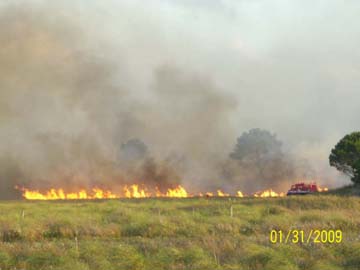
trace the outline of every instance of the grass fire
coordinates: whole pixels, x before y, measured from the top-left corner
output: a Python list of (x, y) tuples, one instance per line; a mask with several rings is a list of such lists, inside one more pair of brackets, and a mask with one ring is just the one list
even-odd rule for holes
[(360, 104), (360, 1), (270, 1), (260, 0), (188, 1), (79, 0), (59, 1), (35, 0), (0, 0), (0, 270), (360, 270), (360, 138), (359, 126)]
[[(73, 192), (67, 192), (60, 188), (52, 188), (46, 191), (33, 190), (22, 187), (15, 187), (22, 192), (22, 196), (27, 200), (79, 200), (84, 199), (86, 200), (99, 199), (140, 198), (179, 198), (204, 197), (246, 197), (251, 196), (260, 198), (275, 197), (284, 197), (286, 193), (282, 192), (277, 193), (271, 189), (260, 191), (253, 194), (247, 195), (240, 191), (235, 191), (232, 193), (227, 193), (221, 190), (217, 190), (216, 192), (206, 192), (192, 193), (186, 190), (183, 186), (179, 185), (174, 188), (168, 188), (165, 192), (161, 192), (158, 187), (152, 190), (141, 185), (134, 184), (129, 186), (125, 186), (118, 191), (112, 191), (95, 187), (89, 190), (83, 189)], [(328, 191), (328, 188), (321, 188), (316, 186), (318, 185), (314, 184), (310, 184), (313, 188), (312, 190), (308, 190), (308, 192), (321, 192)], [(295, 189), (293, 185), (291, 189), (288, 193), (295, 190), (296, 191), (306, 192), (306, 189)], [(300, 186), (304, 187), (304, 183), (295, 184), (296, 187)]]

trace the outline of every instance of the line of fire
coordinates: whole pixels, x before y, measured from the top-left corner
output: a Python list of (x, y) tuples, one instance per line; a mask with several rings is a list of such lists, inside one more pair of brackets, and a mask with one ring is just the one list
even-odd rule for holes
[(163, 192), (156, 188), (154, 190), (135, 184), (129, 186), (125, 186), (118, 191), (113, 191), (95, 187), (89, 190), (81, 189), (77, 191), (67, 192), (61, 188), (54, 188), (44, 191), (34, 190), (23, 187), (15, 187), (16, 189), (21, 191), (24, 199), (29, 200), (84, 200), (105, 199), (136, 198), (180, 198), (203, 197), (240, 197), (238, 198), (249, 197), (265, 198), (272, 197), (274, 198), (292, 195), (300, 195), (313, 194), (321, 192), (327, 192), (329, 188), (321, 188), (315, 182), (309, 183), (300, 182), (293, 185), (291, 187), (287, 192), (275, 192), (274, 190), (270, 189), (259, 191), (249, 195), (245, 194), (239, 190), (233, 193), (228, 193), (218, 189), (216, 192), (202, 192), (193, 194), (193, 193), (187, 191), (183, 186), (179, 185), (174, 188), (170, 188)]

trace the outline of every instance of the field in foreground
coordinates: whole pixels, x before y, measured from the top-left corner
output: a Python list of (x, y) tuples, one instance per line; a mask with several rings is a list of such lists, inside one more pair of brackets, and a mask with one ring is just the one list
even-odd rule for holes
[[(360, 199), (353, 197), (321, 196), (259, 199), (255, 198), (236, 198), (146, 199), (99, 201), (45, 202), (0, 202), (0, 269), (59, 269), (134, 270), (147, 269), (151, 270), (194, 269), (201, 270), (212, 269), (282, 269), (286, 270), (299, 269), (360, 269)], [(269, 243), (269, 233), (273, 229), (286, 231), (290, 229), (302, 229), (308, 232), (312, 229), (341, 229), (343, 233), (343, 242), (339, 244), (317, 244)]]

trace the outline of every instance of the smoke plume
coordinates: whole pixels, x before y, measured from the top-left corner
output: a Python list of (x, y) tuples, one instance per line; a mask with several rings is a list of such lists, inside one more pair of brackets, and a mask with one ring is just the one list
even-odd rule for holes
[[(359, 74), (359, 54), (348, 56), (345, 51), (360, 40), (351, 27), (331, 38), (328, 28), (319, 26), (318, 12), (310, 13), (307, 21), (290, 31), (287, 26), (294, 16), (287, 16), (296, 9), (295, 17), (303, 19), (305, 9), (289, 5), (278, 6), (278, 21), (273, 18), (266, 3), (261, 1), (258, 7), (244, 1), (237, 1), (204, 7), (186, 2), (157, 2), (146, 11), (142, 3), (130, 1), (114, 1), (91, 3), (84, 1), (66, 1), (59, 3), (38, 0), (26, 1), (4, 1), (0, 6), (0, 197), (9, 199), (20, 195), (13, 189), (15, 185), (41, 189), (52, 187), (71, 188), (101, 186), (116, 187), (135, 182), (163, 188), (181, 184), (195, 190), (242, 187), (248, 190), (261, 187), (261, 180), (254, 186), (245, 183), (252, 172), (232, 164), (228, 157), (240, 134), (256, 126), (278, 133), (284, 142), (284, 151), (293, 160), (291, 169), (277, 178), (289, 180), (291, 175), (308, 175), (334, 187), (347, 181), (327, 166), (327, 157), (330, 149), (343, 134), (355, 128), (359, 107), (350, 99), (357, 90), (355, 80)], [(144, 153), (135, 149), (121, 147), (136, 137), (145, 147)], [(346, 38), (347, 34), (353, 37), (351, 44), (342, 44), (337, 38)], [(273, 32), (264, 32), (267, 19), (275, 26)], [(323, 40), (332, 40), (325, 52), (320, 50)], [(348, 9), (355, 10), (360, 6), (350, 1)], [(346, 110), (333, 102), (347, 102)], [(342, 15), (336, 15), (333, 24), (340, 23)], [(231, 176), (223, 170), (234, 165)], [(259, 14), (263, 15), (259, 23), (252, 20)], [(336, 11), (337, 5), (332, 3), (327, 9)], [(306, 29), (313, 32), (311, 44)], [(351, 11), (349, 20), (357, 18)], [(312, 8), (322, 11), (322, 5)]]

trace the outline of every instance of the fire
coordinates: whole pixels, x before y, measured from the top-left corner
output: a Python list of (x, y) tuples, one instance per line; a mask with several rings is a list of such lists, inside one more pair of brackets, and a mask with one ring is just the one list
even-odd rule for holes
[(254, 195), (254, 197), (262, 197), (260, 198), (269, 197), (283, 197), (286, 195), (283, 192), (279, 193), (277, 193), (271, 189), (269, 189), (264, 191), (258, 192), (257, 191)]
[(135, 185), (131, 185), (129, 189), (126, 185), (124, 188), (125, 196), (127, 198), (143, 198), (150, 197), (150, 194), (148, 193), (143, 189), (139, 189), (139, 186), (134, 184)]
[[(166, 198), (178, 198), (201, 197), (229, 197), (231, 196), (241, 198), (248, 196), (239, 191), (229, 194), (219, 189), (215, 192), (189, 193), (183, 186), (179, 185), (173, 188), (170, 188), (163, 192), (158, 189), (159, 188), (151, 189), (135, 184), (129, 186), (125, 186), (121, 188), (116, 192), (95, 187), (91, 189), (81, 189), (75, 192), (67, 192), (61, 188), (56, 189), (52, 188), (46, 191), (32, 190), (25, 188), (14, 187), (21, 191), (24, 198), (28, 200), (68, 200), (91, 199), (107, 199), (130, 198), (149, 198), (153, 197)], [(271, 189), (257, 192), (250, 196), (261, 198), (272, 197), (282, 197), (286, 194), (282, 192), (278, 193)], [(318, 187), (318, 192), (324, 192), (328, 191), (328, 188), (322, 188)]]
[(83, 189), (77, 192), (66, 193), (63, 189), (50, 189), (49, 191), (42, 193), (37, 190), (30, 190), (23, 187), (23, 198), (30, 200), (63, 200), (68, 199), (66, 200), (89, 199), (111, 199), (118, 198), (118, 196), (109, 191), (105, 191), (98, 188), (93, 188), (90, 193)]
[(236, 196), (238, 197), (242, 197), (240, 198), (244, 197), (243, 193), (241, 191), (237, 191), (237, 192)]
[(217, 190), (217, 193), (218, 197), (226, 197), (231, 196), (227, 193), (225, 193), (220, 190)]
[(206, 192), (205, 195), (207, 197), (212, 197), (215, 195), (211, 192)]
[(190, 197), (189, 196), (187, 192), (182, 186), (178, 186), (177, 188), (173, 189), (168, 189), (166, 195), (165, 193), (165, 197), (169, 197), (182, 198)]
[[(155, 197), (176, 198), (201, 197), (227, 197), (231, 196), (230, 194), (225, 192), (221, 190), (217, 190), (216, 195), (212, 192), (201, 193), (197, 194), (190, 194), (185, 188), (180, 185), (172, 189), (170, 187), (166, 192), (162, 192), (156, 187), (155, 192), (151, 192), (146, 188), (142, 188), (138, 185), (134, 184), (129, 186), (125, 186), (122, 188), (122, 192), (116, 193), (108, 190), (104, 190), (99, 188), (94, 188), (89, 191), (82, 189), (76, 192), (66, 192), (61, 188), (57, 189), (53, 188), (47, 191), (43, 192), (36, 190), (31, 190), (26, 188), (22, 188), (16, 187), (16, 189), (21, 190), (24, 198), (28, 200), (68, 200), (91, 199), (106, 199), (129, 198), (146, 198)], [(237, 191), (235, 195), (237, 197), (245, 197), (241, 191)]]
[(191, 197), (190, 196), (184, 187), (180, 186), (180, 185), (172, 189), (170, 187), (164, 194), (157, 189), (154, 195), (145, 188), (140, 188), (138, 184), (129, 186), (124, 186), (122, 192), (116, 193), (107, 190), (103, 190), (99, 188), (93, 188), (90, 192), (83, 189), (77, 192), (71, 192), (67, 193), (62, 189), (55, 189), (53, 188), (49, 190), (44, 192), (40, 192), (39, 190), (32, 190), (25, 188), (16, 188), (23, 192), (23, 198), (30, 200), (64, 200), (93, 199), (105, 199), (128, 198), (141, 198), (158, 197), (181, 198)]
[[(241, 198), (246, 196), (241, 191), (237, 191), (234, 196), (221, 190), (217, 190), (215, 194), (212, 192), (208, 192), (196, 194), (190, 194), (185, 188), (180, 185), (172, 189), (170, 187), (166, 192), (162, 192), (156, 187), (155, 192), (151, 192), (146, 188), (142, 188), (138, 185), (134, 184), (132, 185), (123, 187), (122, 192), (116, 193), (98, 188), (94, 188), (89, 191), (82, 189), (76, 192), (65, 192), (62, 188), (57, 189), (53, 188), (44, 192), (37, 190), (32, 190), (25, 188), (21, 188), (15, 187), (23, 192), (23, 197), (28, 200), (64, 200), (95, 199), (106, 199), (129, 198), (149, 198), (153, 197), (176, 198), (201, 197), (228, 197), (232, 196)], [(275, 197), (284, 196), (283, 192), (279, 194), (271, 190), (267, 190), (260, 193), (255, 193), (254, 197)]]

